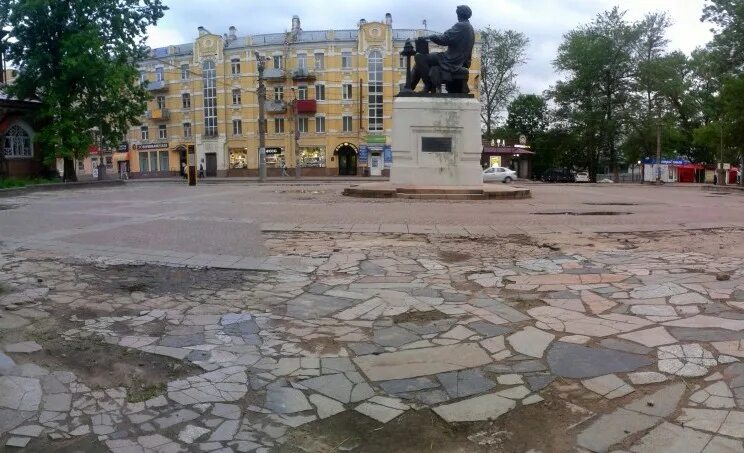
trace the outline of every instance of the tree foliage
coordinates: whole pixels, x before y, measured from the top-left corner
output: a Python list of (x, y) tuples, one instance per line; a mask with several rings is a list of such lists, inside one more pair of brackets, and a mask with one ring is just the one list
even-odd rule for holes
[(544, 130), (547, 124), (547, 105), (545, 99), (541, 96), (531, 94), (527, 95), (523, 94), (515, 98), (509, 105), (507, 109), (507, 127), (518, 135), (525, 135), (530, 142), (540, 133)]
[(0, 0), (0, 8), (10, 26), (7, 54), (18, 67), (20, 73), (8, 91), (22, 99), (37, 98), (43, 103), (38, 113), (38, 122), (43, 125), (36, 138), (45, 151), (45, 160), (49, 163), (58, 157), (69, 159), (85, 157), (93, 140), (90, 129), (98, 128), (103, 144), (111, 146), (116, 145), (144, 110), (150, 93), (137, 82), (136, 61), (145, 56), (144, 38), (147, 27), (156, 23), (167, 9), (160, 0)]
[(481, 32), (481, 72), (480, 76), (481, 118), (485, 128), (485, 134), (486, 138), (492, 138), (492, 130), (496, 125), (500, 114), (504, 109), (508, 101), (519, 90), (516, 83), (517, 71), (526, 60), (526, 52), (529, 42), (528, 38), (524, 34), (511, 30), (500, 31), (487, 27)]

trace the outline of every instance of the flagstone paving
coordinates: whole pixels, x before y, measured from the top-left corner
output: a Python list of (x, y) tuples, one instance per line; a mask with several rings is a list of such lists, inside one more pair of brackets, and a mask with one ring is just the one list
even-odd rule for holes
[[(127, 280), (133, 266), (117, 261), (72, 259), (30, 250), (0, 250), (0, 436), (1, 445), (33, 451), (61, 449), (65, 442), (86, 439), (109, 451), (266, 451), (285, 448), (294, 431), (352, 415), (388, 427), (415, 411), (430, 410), (445, 424), (500, 422), (561, 407), (580, 418), (576, 423), (558, 419), (562, 432), (579, 451), (744, 451), (744, 345), (744, 259), (687, 253), (623, 250), (574, 253), (545, 249), (532, 256), (502, 256), (467, 238), (439, 238), (405, 234), (277, 232), (265, 235), (271, 267), (232, 274), (229, 281), (201, 282), (197, 279), (158, 283)], [(45, 358), (51, 342), (97, 341), (127, 351), (147, 354), (150, 360), (187, 364), (198, 370), (137, 392), (130, 386), (95, 384), (65, 357)], [(180, 274), (198, 276), (204, 269), (180, 269)], [(47, 336), (38, 333), (57, 325)], [(718, 281), (721, 272), (730, 279)]]

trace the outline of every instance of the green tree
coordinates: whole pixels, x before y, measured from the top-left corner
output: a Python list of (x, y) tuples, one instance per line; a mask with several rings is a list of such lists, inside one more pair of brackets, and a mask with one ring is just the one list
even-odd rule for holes
[(567, 73), (568, 77), (558, 83), (552, 92), (552, 97), (558, 105), (559, 116), (569, 128), (580, 135), (579, 140), (586, 155), (591, 179), (595, 180), (600, 158), (607, 159), (617, 179), (619, 156), (619, 145), (625, 131), (627, 110), (632, 92), (632, 84), (637, 65), (634, 52), (637, 48), (641, 33), (640, 27), (636, 24), (629, 24), (624, 18), (625, 14), (616, 7), (597, 16), (593, 22), (569, 32), (560, 46), (554, 65), (557, 70)]
[(161, 0), (0, 0), (0, 11), (4, 11), (7, 23), (11, 24), (7, 47), (9, 57), (19, 68), (19, 75), (8, 91), (19, 98), (38, 97), (42, 103), (37, 119), (43, 126), (36, 137), (45, 151), (45, 162), (50, 163), (60, 156), (65, 160), (65, 180), (75, 180), (75, 172), (72, 159), (84, 157), (93, 139), (90, 129), (98, 128), (103, 144), (116, 145), (145, 109), (149, 94), (146, 88), (137, 83), (138, 71), (135, 63), (147, 54), (144, 39), (147, 27), (156, 24), (166, 9)]
[(492, 131), (496, 124), (500, 113), (507, 102), (517, 91), (516, 81), (518, 68), (525, 62), (527, 47), (530, 41), (524, 34), (511, 30), (500, 31), (487, 27), (481, 31), (481, 72), (480, 77), (481, 113), (481, 119), (485, 129), (485, 137), (489, 139), (493, 138)]
[(507, 127), (516, 132), (517, 135), (525, 135), (531, 143), (537, 135), (543, 132), (547, 125), (547, 106), (545, 100), (542, 96), (531, 94), (527, 95), (523, 94), (515, 98), (509, 105), (507, 109)]
[(724, 65), (727, 70), (738, 72), (744, 70), (744, 2), (737, 0), (707, 0), (703, 12), (702, 20), (710, 22), (714, 25), (714, 39), (708, 46), (717, 52), (720, 64)]

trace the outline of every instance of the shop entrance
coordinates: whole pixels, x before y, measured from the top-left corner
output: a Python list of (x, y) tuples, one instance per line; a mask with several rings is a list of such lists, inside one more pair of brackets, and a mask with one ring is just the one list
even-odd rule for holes
[(349, 145), (339, 147), (338, 154), (339, 176), (352, 176), (357, 175), (357, 154), (355, 149)]
[(206, 161), (206, 177), (217, 177), (217, 160), (216, 153), (205, 153)]

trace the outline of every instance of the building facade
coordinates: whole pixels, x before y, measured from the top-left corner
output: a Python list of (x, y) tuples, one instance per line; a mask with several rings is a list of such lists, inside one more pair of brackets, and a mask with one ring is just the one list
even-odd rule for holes
[[(266, 161), (269, 175), (281, 175), (283, 166), (291, 174), (298, 164), (305, 176), (361, 175), (366, 167), (373, 174), (379, 174), (391, 165), (390, 133), (393, 97), (405, 81), (405, 62), (400, 53), (406, 40), (432, 33), (426, 30), (394, 29), (389, 13), (382, 22), (360, 21), (356, 29), (318, 31), (303, 31), (298, 16), (293, 17), (291, 32), (240, 36), (234, 26), (222, 37), (201, 27), (195, 42), (151, 50), (151, 58), (140, 63), (141, 78), (153, 95), (139, 126), (132, 127), (127, 138), (126, 151), (114, 154), (114, 169), (126, 165), (132, 177), (177, 175), (181, 173), (191, 154), (197, 169), (202, 168), (207, 176), (252, 176), (258, 173), (259, 122), (257, 53), (267, 62), (264, 74), (266, 90)], [(470, 78), (471, 91), (477, 96), (480, 59), (477, 39)]]

